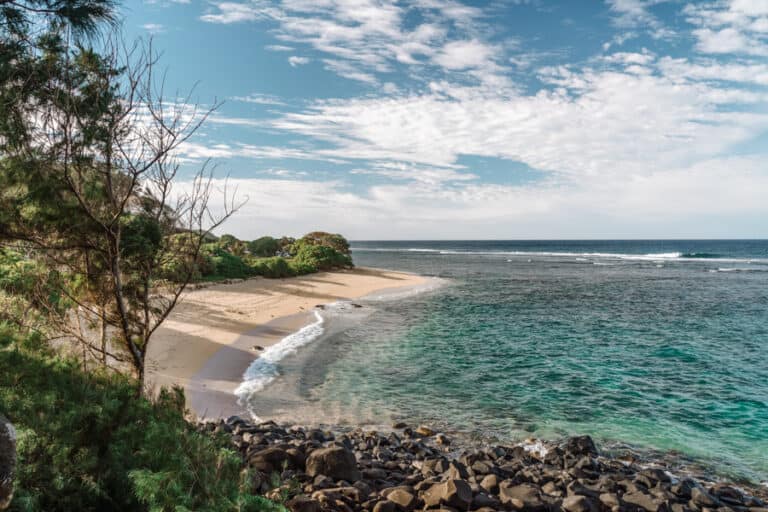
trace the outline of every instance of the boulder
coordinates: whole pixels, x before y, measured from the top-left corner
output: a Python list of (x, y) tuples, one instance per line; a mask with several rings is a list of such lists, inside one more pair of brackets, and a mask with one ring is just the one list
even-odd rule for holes
[(396, 512), (398, 506), (393, 502), (386, 500), (384, 501), (380, 501), (376, 503), (373, 509), (373, 512)]
[(666, 504), (664, 501), (656, 497), (640, 492), (630, 492), (622, 495), (622, 500), (626, 503), (639, 507), (649, 512), (661, 512), (667, 509)]
[(309, 497), (302, 495), (293, 498), (286, 503), (288, 509), (292, 512), (321, 512), (321, 507), (319, 502), (311, 499)]
[(363, 477), (358, 469), (354, 454), (349, 450), (341, 446), (329, 446), (331, 447), (317, 449), (311, 452), (306, 461), (306, 472), (310, 477), (314, 477), (318, 475), (324, 475), (339, 480), (344, 480), (350, 482), (354, 482), (359, 480)]
[(561, 505), (562, 509), (568, 512), (597, 512), (599, 506), (591, 499), (585, 496), (577, 495), (571, 495), (564, 499)]
[(434, 436), (436, 432), (430, 428), (424, 425), (421, 425), (416, 428), (415, 433), (420, 436), (425, 437), (429, 437)]
[(466, 480), (469, 476), (465, 465), (460, 462), (456, 461), (449, 461), (449, 467), (447, 472), (449, 479), (460, 480)]
[(699, 507), (717, 508), (719, 505), (719, 501), (705, 490), (703, 488), (696, 486), (691, 491), (691, 501)]
[(397, 489), (388, 494), (386, 498), (397, 505), (398, 509), (407, 512), (411, 511), (416, 507), (417, 498), (411, 493), (402, 489)]
[(505, 481), (500, 484), (499, 491), (499, 497), (502, 503), (511, 505), (517, 508), (524, 508), (532, 510), (540, 510), (544, 508), (544, 505), (539, 488), (535, 485), (526, 483), (518, 485), (512, 485), (510, 481)]
[(16, 462), (16, 433), (14, 427), (7, 419), (0, 415), (0, 510), (4, 510), (9, 506), (13, 496), (13, 479)]
[(598, 455), (598, 452), (594, 443), (590, 436), (575, 436), (577, 437), (572, 437), (566, 440), (562, 447), (563, 451), (567, 454), (578, 456), (590, 456), (594, 457)]
[(435, 507), (440, 505), (444, 505), (462, 510), (466, 510), (471, 505), (473, 496), (472, 491), (468, 483), (462, 480), (451, 479), (441, 483), (435, 484), (420, 495), (427, 508)]
[(253, 468), (266, 473), (279, 472), (289, 465), (291, 457), (285, 450), (275, 447), (271, 447), (256, 452), (250, 455), (249, 460), (249, 465)]
[(483, 479), (480, 483), (480, 487), (484, 489), (491, 494), (497, 494), (499, 487), (499, 480), (497, 476), (493, 474), (489, 474), (483, 478)]

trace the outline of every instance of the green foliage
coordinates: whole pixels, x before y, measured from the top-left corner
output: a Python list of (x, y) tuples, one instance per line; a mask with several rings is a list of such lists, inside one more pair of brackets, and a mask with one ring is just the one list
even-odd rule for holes
[(348, 241), (341, 235), (318, 231), (315, 231), (307, 234), (298, 241), (304, 244), (322, 246), (331, 248), (341, 254), (349, 256), (350, 254), (350, 247)]
[[(204, 244), (195, 265), (192, 281), (202, 280), (211, 281), (223, 279), (242, 279), (254, 276), (262, 276), (268, 278), (282, 278), (313, 273), (322, 270), (353, 267), (352, 258), (348, 253), (349, 244), (342, 236), (320, 232), (314, 232), (298, 240), (286, 237), (279, 239), (267, 236), (245, 243), (237, 239), (231, 235), (222, 235), (217, 241)], [(161, 277), (173, 281), (180, 280), (188, 271), (189, 259), (174, 256), (184, 252), (185, 246), (189, 244), (188, 235), (183, 233), (167, 237), (163, 244), (164, 257), (162, 266)], [(278, 251), (286, 251), (291, 257), (274, 256)], [(246, 243), (251, 256), (245, 255), (242, 249)]]
[(262, 257), (274, 257), (281, 248), (279, 241), (270, 236), (265, 236), (247, 243), (248, 249), (253, 256)]
[[(26, 258), (20, 253), (7, 248), (0, 248), (0, 290), (8, 296), (13, 296), (24, 299), (26, 303), (35, 308), (40, 307), (43, 303), (48, 307), (56, 308), (62, 310), (69, 306), (69, 301), (61, 295), (59, 282), (63, 278), (58, 272), (50, 269), (37, 261)], [(0, 311), (0, 318), (13, 312), (7, 311)]]
[(287, 260), (281, 257), (271, 257), (267, 258), (262, 258), (252, 259), (250, 262), (250, 267), (253, 274), (269, 278), (281, 278), (293, 276), (297, 274)]
[(142, 214), (140, 215), (125, 215), (121, 220), (123, 224), (121, 232), (121, 251), (124, 258), (140, 261), (147, 261), (153, 259), (161, 248), (162, 240), (162, 233), (160, 225), (155, 218)]
[(213, 266), (213, 273), (208, 275), (203, 274), (205, 278), (214, 279), (235, 279), (239, 278), (243, 279), (252, 275), (251, 269), (243, 259), (214, 244), (214, 248), (206, 248), (206, 251), (210, 256)]
[(333, 248), (325, 245), (318, 245), (311, 241), (306, 240), (302, 238), (292, 245), (292, 249), (294, 256), (293, 260), (297, 265), (309, 269), (313, 267), (314, 271), (350, 267), (353, 265), (351, 256), (340, 252)]
[(16, 511), (216, 511), (248, 512), (283, 510), (276, 505), (252, 493), (250, 475), (243, 471), (240, 456), (226, 447), (226, 440), (196, 431), (183, 417), (184, 398), (181, 390), (163, 391), (155, 402), (137, 397), (135, 383), (126, 377), (98, 372), (84, 375), (75, 362), (24, 349), (10, 328), (0, 323), (0, 346), (11, 344), (13, 348), (0, 349), (0, 409), (17, 427), (19, 459), (15, 497), (9, 510)]

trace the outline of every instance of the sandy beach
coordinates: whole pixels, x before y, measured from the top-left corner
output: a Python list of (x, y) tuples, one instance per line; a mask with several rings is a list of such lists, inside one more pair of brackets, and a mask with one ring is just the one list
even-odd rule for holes
[(189, 291), (171, 315), (153, 337), (148, 356), (147, 384), (155, 390), (176, 384), (185, 388), (188, 408), (199, 417), (223, 417), (246, 412), (237, 404), (233, 391), (241, 382), (242, 374), (259, 353), (254, 347), (269, 347), (313, 320), (312, 311), (317, 305), (343, 300), (352, 300), (386, 290), (422, 285), (427, 279), (416, 275), (368, 268), (358, 268), (353, 270), (326, 272), (293, 278), (277, 279), (257, 278), (229, 284), (219, 284)]

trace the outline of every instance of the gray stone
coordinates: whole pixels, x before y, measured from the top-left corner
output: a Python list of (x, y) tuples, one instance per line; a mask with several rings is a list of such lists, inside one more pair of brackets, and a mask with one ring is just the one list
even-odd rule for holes
[(492, 494), (497, 494), (499, 487), (499, 481), (497, 475), (491, 474), (484, 477), (480, 483), (480, 487), (484, 489), (488, 492)]
[(324, 475), (339, 480), (344, 480), (350, 482), (354, 482), (361, 479), (362, 475), (357, 468), (356, 460), (354, 454), (349, 450), (340, 446), (329, 446), (331, 447), (317, 449), (311, 452), (306, 461), (306, 473), (311, 477), (319, 475)]
[(594, 443), (590, 436), (578, 436), (576, 437), (572, 437), (566, 440), (562, 447), (563, 451), (571, 455), (584, 456), (584, 455), (591, 456), (597, 456), (598, 452)]
[(648, 512), (660, 512), (667, 509), (665, 502), (653, 496), (640, 492), (631, 492), (623, 495), (622, 500), (626, 503), (642, 508)]
[(499, 496), (502, 503), (514, 506), (515, 508), (542, 509), (544, 506), (539, 488), (535, 485), (526, 483), (518, 485), (512, 485), (510, 481), (505, 481), (500, 484), (499, 491)]
[(16, 462), (16, 433), (12, 424), (4, 417), (0, 414), (0, 510), (4, 510), (9, 506), (13, 496), (13, 480)]
[(691, 501), (700, 507), (705, 507), (716, 508), (720, 505), (718, 500), (702, 488), (697, 486), (691, 490)]
[(386, 500), (383, 501), (379, 501), (374, 507), (372, 512), (396, 512), (398, 506), (393, 502)]
[(415, 433), (420, 436), (425, 437), (429, 437), (434, 436), (436, 432), (432, 429), (424, 425), (421, 425), (416, 428)]
[(417, 499), (413, 494), (402, 489), (397, 489), (387, 494), (386, 498), (397, 505), (400, 510), (408, 512), (412, 511), (415, 507)]
[(321, 508), (320, 503), (306, 496), (301, 495), (293, 498), (286, 503), (288, 509), (292, 512), (320, 512)]
[(454, 507), (461, 510), (466, 510), (471, 504), (473, 498), (471, 489), (468, 483), (462, 480), (450, 480), (433, 485), (421, 495), (426, 507), (433, 507), (441, 505), (446, 505), (449, 507)]
[(290, 464), (290, 456), (285, 450), (276, 447), (272, 447), (253, 453), (249, 458), (249, 465), (253, 468), (266, 473), (279, 472)]
[(567, 512), (596, 512), (599, 507), (595, 502), (586, 496), (574, 495), (565, 498), (560, 506)]

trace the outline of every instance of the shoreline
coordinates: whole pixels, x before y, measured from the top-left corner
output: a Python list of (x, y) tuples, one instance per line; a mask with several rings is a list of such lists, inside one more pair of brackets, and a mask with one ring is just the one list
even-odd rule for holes
[(425, 425), (398, 423), (383, 431), (358, 428), (339, 430), (270, 422), (254, 423), (233, 416), (227, 420), (199, 423), (200, 431), (226, 434), (247, 465), (255, 472), (256, 487), (268, 497), (279, 498), (293, 511), (359, 511), (388, 512), (436, 509), (447, 511), (471, 510), (479, 512), (511, 511), (622, 512), (766, 512), (768, 490), (726, 479), (713, 480), (685, 474), (676, 474), (663, 460), (637, 461), (607, 453), (588, 436), (567, 437), (558, 440), (469, 446), (457, 438), (440, 433)]
[(221, 418), (234, 415), (249, 416), (248, 412), (240, 405), (234, 391), (243, 382), (243, 374), (264, 349), (274, 346), (312, 321), (312, 312), (317, 306), (342, 301), (358, 300), (375, 295), (385, 295), (422, 286), (429, 282), (430, 278), (412, 274), (381, 269), (360, 267), (355, 269), (325, 272), (290, 278), (276, 279), (259, 278), (197, 287), (185, 293), (178, 307), (155, 334), (148, 358), (147, 382), (154, 394), (164, 387), (179, 385), (185, 390), (188, 409), (199, 418)]

